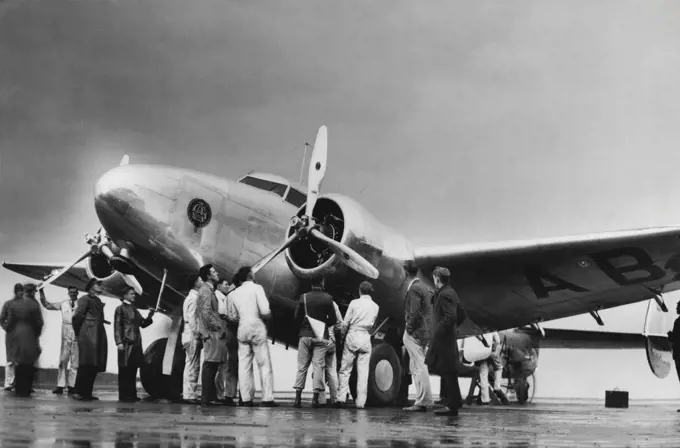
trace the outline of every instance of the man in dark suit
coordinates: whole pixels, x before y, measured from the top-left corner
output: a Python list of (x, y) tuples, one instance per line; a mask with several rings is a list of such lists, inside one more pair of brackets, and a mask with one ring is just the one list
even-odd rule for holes
[[(311, 362), (314, 368), (313, 372), (314, 390), (312, 405), (314, 408), (319, 407), (319, 393), (325, 392), (325, 358), (329, 336), (328, 328), (336, 324), (337, 320), (332, 297), (327, 293), (323, 291), (323, 278), (315, 278), (312, 282), (312, 290), (299, 298), (295, 312), (294, 321), (299, 328), (298, 363), (298, 369), (294, 388), (296, 392), (294, 407), (301, 408), (301, 393), (305, 386), (307, 373)], [(325, 323), (323, 338), (319, 338), (314, 332), (307, 316)]]
[(446, 394), (446, 407), (435, 411), (435, 415), (445, 415), (454, 416), (458, 415), (458, 410), (462, 405), (462, 399), (458, 381), (458, 373), (459, 357), (457, 341), (457, 328), (465, 319), (465, 313), (456, 292), (450, 284), (450, 272), (447, 268), (437, 267), (432, 274), (436, 290), (433, 309), (434, 321), (431, 341), (426, 355), (425, 362), (431, 374), (440, 375), (444, 381), (447, 389)]
[[(672, 345), (673, 358), (675, 363), (678, 378), (680, 378), (680, 316), (675, 320), (672, 332), (668, 332), (668, 336)], [(676, 309), (676, 313), (680, 315), (680, 302), (678, 302)], [(680, 409), (677, 410), (680, 412)]]
[(405, 329), (403, 337), (403, 342), (409, 356), (411, 374), (415, 385), (417, 398), (414, 405), (403, 409), (407, 411), (425, 412), (432, 404), (429, 370), (425, 364), (426, 347), (430, 339), (431, 316), (430, 291), (420, 280), (417, 276), (418, 268), (413, 261), (409, 261), (404, 266), (408, 284), (405, 299)]

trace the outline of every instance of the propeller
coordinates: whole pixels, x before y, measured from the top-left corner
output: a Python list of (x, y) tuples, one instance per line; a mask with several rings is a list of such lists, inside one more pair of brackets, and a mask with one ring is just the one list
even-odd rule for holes
[(326, 172), (327, 154), (327, 126), (319, 127), (310, 161), (308, 173), (308, 184), (307, 201), (304, 215), (300, 218), (294, 216), (291, 220), (291, 225), (295, 231), (283, 244), (255, 264), (252, 269), (253, 274), (259, 271), (281, 253), (300, 240), (311, 237), (327, 244), (332, 252), (336, 254), (343, 262), (356, 271), (370, 278), (375, 279), (379, 276), (378, 270), (354, 250), (341, 243), (329, 238), (320, 231), (320, 226), (313, 217), (313, 211), (318, 199), (321, 186)]
[[(38, 286), (38, 290), (42, 289), (46, 286), (51, 284), (67, 272), (74, 266), (80, 262), (90, 257), (94, 254), (100, 253), (107, 257), (112, 266), (121, 273), (125, 282), (141, 295), (143, 290), (139, 282), (134, 275), (131, 275), (132, 269), (118, 269), (122, 266), (128, 266), (131, 262), (128, 258), (127, 249), (120, 249), (120, 255), (115, 255), (112, 249), (113, 242), (104, 228), (101, 226), (95, 235), (85, 234), (85, 243), (90, 246), (89, 250), (76, 259), (73, 263), (65, 267), (48, 278)], [(129, 157), (126, 153), (121, 160), (120, 166), (129, 165)]]

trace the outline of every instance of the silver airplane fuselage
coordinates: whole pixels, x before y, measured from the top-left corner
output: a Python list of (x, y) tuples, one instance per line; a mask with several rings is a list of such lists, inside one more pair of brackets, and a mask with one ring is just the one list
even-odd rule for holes
[[(128, 165), (111, 169), (99, 179), (95, 187), (95, 209), (101, 224), (118, 247), (128, 249), (131, 258), (141, 271), (140, 282), (144, 288), (143, 305), (153, 307), (160, 288), (159, 283), (167, 269), (166, 288), (161, 299), (161, 307), (169, 315), (180, 315), (183, 298), (189, 290), (188, 277), (206, 263), (212, 263), (222, 278), (230, 279), (241, 266), (251, 266), (281, 245), (288, 235), (290, 219), (303, 210), (284, 201), (279, 195), (231, 180), (204, 173), (171, 167), (150, 165)], [(354, 223), (335, 236), (332, 227), (328, 236), (349, 241), (354, 249), (372, 263), (380, 272), (379, 278), (373, 282), (375, 289), (374, 299), (380, 307), (379, 321), (389, 317), (391, 323), (403, 322), (403, 296), (406, 283), (402, 267), (404, 260), (413, 259), (412, 246), (407, 240), (382, 224), (357, 203), (342, 195), (323, 195), (316, 208), (324, 209), (324, 198), (329, 198), (327, 205), (342, 204), (343, 222)], [(310, 287), (307, 279), (321, 272), (314, 266), (298, 266), (290, 255), (297, 250), (313, 253), (313, 241), (296, 243), (305, 247), (286, 250), (285, 257), (277, 257), (256, 274), (255, 280), (264, 287), (270, 302), (273, 316), (270, 337), (287, 345), (297, 345), (297, 330), (291, 324), (298, 297)], [(358, 295), (358, 283), (365, 278), (340, 263), (332, 256), (323, 262), (327, 288), (342, 306)]]

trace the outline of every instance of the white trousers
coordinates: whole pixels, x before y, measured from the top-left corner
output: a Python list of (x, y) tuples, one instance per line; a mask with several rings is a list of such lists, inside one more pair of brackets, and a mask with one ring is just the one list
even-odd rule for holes
[(57, 387), (63, 388), (67, 386), (73, 388), (75, 385), (79, 361), (78, 356), (79, 353), (78, 342), (73, 332), (72, 328), (69, 328), (70, 332), (62, 331), (62, 337), (60, 359), (58, 370), (58, 380)]
[(12, 363), (7, 363), (5, 369), (5, 375), (4, 388), (14, 387), (15, 377), (15, 365)]
[(273, 392), (273, 378), (270, 354), (267, 338), (266, 327), (262, 321), (247, 321), (239, 323), (238, 336), (238, 355), (239, 359), (238, 372), (238, 380), (241, 397), (244, 402), (253, 402), (255, 392), (254, 375), (254, 367), (253, 362), (255, 361), (259, 368), (262, 384), (262, 401), (267, 402), (274, 401)]
[(199, 377), (202, 343), (195, 337), (182, 345), (186, 353), (183, 377), (183, 392), (182, 396), (184, 400), (195, 400), (199, 398), (197, 391), (197, 386)]
[(489, 387), (489, 369), (490, 367), (494, 368), (494, 373), (493, 382), (494, 390), (500, 390), (502, 378), (502, 363), (499, 356), (493, 356), (483, 361), (480, 361), (479, 366), (479, 381), (481, 397), (481, 401), (484, 403), (490, 402)]
[(433, 406), (433, 401), (431, 392), (429, 371), (425, 362), (426, 348), (418, 341), (405, 331), (403, 338), (404, 345), (409, 355), (410, 361), (409, 366), (415, 387), (417, 397), (413, 406)]
[(372, 349), (369, 332), (360, 331), (348, 332), (344, 346), (341, 367), (339, 377), (339, 384), (338, 401), (344, 403), (349, 392), (349, 380), (352, 370), (355, 358), (357, 362), (357, 389), (356, 408), (362, 408), (366, 405), (370, 359)]

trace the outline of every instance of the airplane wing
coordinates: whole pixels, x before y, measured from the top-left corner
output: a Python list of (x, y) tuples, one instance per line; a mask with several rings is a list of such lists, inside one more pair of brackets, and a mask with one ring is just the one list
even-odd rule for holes
[[(2, 266), (7, 269), (14, 272), (41, 282), (54, 273), (64, 268), (68, 264), (20, 264), (3, 262)], [(84, 267), (73, 266), (65, 274), (56, 280), (53, 284), (61, 287), (66, 288), (70, 285), (77, 287), (79, 291), (84, 291), (89, 279)]]
[(680, 288), (680, 227), (635, 230), (529, 241), (492, 244), (421, 248), (415, 251), (415, 259), (423, 274), (431, 278), (435, 266), (442, 266), (451, 270), (451, 280), (470, 318), (461, 328), (461, 336), (519, 327), (533, 323), (566, 317), (650, 299), (659, 294)]

